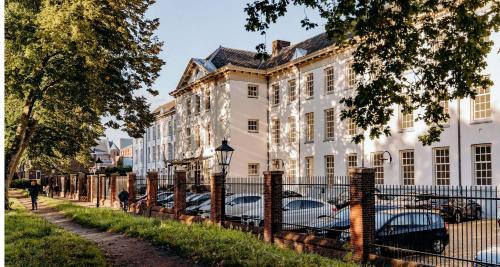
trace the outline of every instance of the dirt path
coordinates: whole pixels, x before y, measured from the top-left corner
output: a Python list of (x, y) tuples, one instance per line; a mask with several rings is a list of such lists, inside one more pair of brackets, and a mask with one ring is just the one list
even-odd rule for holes
[[(191, 261), (176, 255), (172, 252), (164, 248), (158, 248), (143, 240), (124, 236), (120, 234), (105, 232), (101, 232), (95, 229), (82, 227), (82, 226), (66, 218), (63, 214), (48, 207), (42, 203), (38, 203), (38, 210), (32, 212), (46, 219), (50, 222), (66, 230), (77, 234), (91, 241), (95, 242), (100, 249), (104, 252), (107, 260), (112, 266), (197, 266), (199, 266)], [(11, 192), (11, 196), (17, 198), (26, 208), (31, 210), (31, 202), (29, 198), (24, 196), (19, 192)]]

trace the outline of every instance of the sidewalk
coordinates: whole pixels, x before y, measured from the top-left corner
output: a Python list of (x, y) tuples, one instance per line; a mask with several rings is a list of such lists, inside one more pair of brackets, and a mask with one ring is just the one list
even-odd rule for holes
[[(113, 266), (196, 266), (198, 265), (189, 260), (176, 255), (171, 251), (165, 248), (158, 248), (143, 240), (135, 238), (127, 237), (121, 234), (102, 232), (95, 229), (83, 227), (76, 223), (65, 217), (63, 213), (56, 211), (46, 206), (43, 202), (38, 202), (38, 210), (32, 212), (67, 231), (75, 233), (91, 241), (95, 242), (98, 246), (105, 254), (107, 261)], [(31, 209), (31, 200), (18, 191), (10, 191), (11, 197), (17, 198), (26, 208)], [(75, 201), (75, 202), (88, 207), (86, 203)]]

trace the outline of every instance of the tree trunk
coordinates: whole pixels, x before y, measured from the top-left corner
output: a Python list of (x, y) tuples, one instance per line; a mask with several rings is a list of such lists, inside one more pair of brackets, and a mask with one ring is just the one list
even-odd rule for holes
[(10, 205), (9, 201), (8, 192), (13, 177), (19, 164), (20, 159), (24, 152), (28, 144), (28, 141), (31, 135), (34, 124), (32, 120), (32, 112), (35, 101), (33, 91), (31, 91), (25, 103), (21, 116), (20, 121), (16, 130), (16, 135), (12, 146), (6, 156), (5, 177), (5, 208), (10, 210)]

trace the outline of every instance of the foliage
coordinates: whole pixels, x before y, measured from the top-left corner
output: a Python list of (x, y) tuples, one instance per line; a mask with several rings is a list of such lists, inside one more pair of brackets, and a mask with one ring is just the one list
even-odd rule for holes
[(132, 167), (130, 166), (122, 167), (116, 166), (118, 167), (109, 167), (105, 169), (105, 173), (108, 174), (119, 173), (121, 175), (126, 175), (128, 171), (129, 172), (132, 172)]
[(106, 266), (105, 258), (102, 252), (98, 249), (96, 245), (74, 234), (69, 233), (53, 225), (41, 218), (27, 212), (16, 198), (13, 207), (14, 210), (6, 212), (5, 219), (5, 266)]
[[(428, 126), (427, 131), (418, 138), (425, 145), (438, 141), (444, 124), (449, 117), (444, 111), (442, 102), (469, 97), (475, 98), (475, 89), (488, 87), (492, 85), (490, 78), (482, 73), (486, 65), (486, 56), (491, 50), (493, 43), (489, 38), (493, 31), (498, 31), (500, 24), (500, 2), (495, 0), (468, 0), (460, 1), (438, 0), (400, 1), (389, 0), (379, 1), (359, 1), (345, 0), (333, 1), (311, 0), (282, 0), (278, 1), (258, 0), (247, 5), (245, 9), (248, 15), (246, 29), (250, 31), (259, 31), (263, 34), (280, 17), (285, 15), (289, 5), (300, 5), (317, 10), (321, 18), (325, 20), (325, 30), (329, 37), (336, 41), (339, 48), (352, 49), (354, 59), (353, 68), (357, 75), (355, 96), (345, 98), (341, 101), (346, 107), (341, 113), (341, 119), (351, 118), (357, 126), (368, 132), (370, 138), (377, 138), (383, 134), (390, 135), (389, 121), (399, 105), (403, 114), (416, 113), (415, 120), (423, 120)], [(319, 26), (306, 17), (300, 23), (307, 29)], [(360, 133), (353, 138), (357, 143), (364, 139), (364, 133)], [(259, 45), (260, 51), (266, 47)]]
[(23, 189), (28, 188), (30, 186), (31, 182), (30, 180), (18, 179), (13, 179), (10, 186), (12, 188)]
[[(164, 62), (158, 57), (162, 44), (153, 34), (159, 25), (158, 19), (146, 19), (145, 13), (154, 0), (108, 1), (86, 0), (68, 1), (34, 0), (8, 0), (5, 6), (5, 69), (6, 127), (5, 140), (10, 179), (23, 154), (26, 159), (38, 161), (39, 165), (49, 165), (55, 162), (60, 165), (68, 164), (65, 160), (69, 157), (83, 165), (87, 164), (81, 153), (87, 153), (104, 131), (104, 127), (121, 128), (134, 137), (141, 135), (154, 119), (144, 96), (137, 94), (138, 90), (144, 89), (153, 95), (158, 93), (152, 87)], [(105, 118), (107, 122), (103, 125), (100, 120)]]
[(240, 266), (350, 266), (350, 264), (344, 263), (314, 254), (300, 254), (288, 249), (284, 249), (264, 243), (253, 235), (249, 233), (223, 228), (213, 225), (196, 223), (189, 225), (175, 221), (141, 217), (109, 209), (97, 209), (78, 206), (66, 201), (42, 198), (45, 202), (61, 211), (76, 222), (83, 225), (97, 228), (101, 230), (118, 232), (137, 237), (148, 239), (155, 245), (168, 246), (180, 254), (209, 265)]

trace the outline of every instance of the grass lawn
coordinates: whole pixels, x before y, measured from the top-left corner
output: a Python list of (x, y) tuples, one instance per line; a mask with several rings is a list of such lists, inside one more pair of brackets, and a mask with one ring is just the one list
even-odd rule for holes
[(105, 266), (106, 264), (104, 256), (100, 250), (92, 243), (74, 234), (65, 231), (55, 226), (44, 219), (30, 213), (25, 208), (17, 199), (11, 198), (13, 202), (12, 211), (7, 211), (5, 215), (5, 266)]
[(180, 255), (191, 258), (199, 262), (209, 265), (240, 266), (356, 266), (354, 265), (312, 254), (298, 253), (289, 249), (280, 248), (263, 242), (251, 234), (236, 230), (226, 229), (211, 224), (196, 224), (188, 225), (172, 220), (162, 220), (137, 216), (105, 208), (96, 209), (77, 206), (67, 201), (44, 198), (40, 198), (43, 202), (65, 213), (76, 222), (82, 225), (98, 228), (102, 230), (124, 233), (130, 236), (140, 237), (149, 240), (154, 244), (166, 246), (172, 249)]

